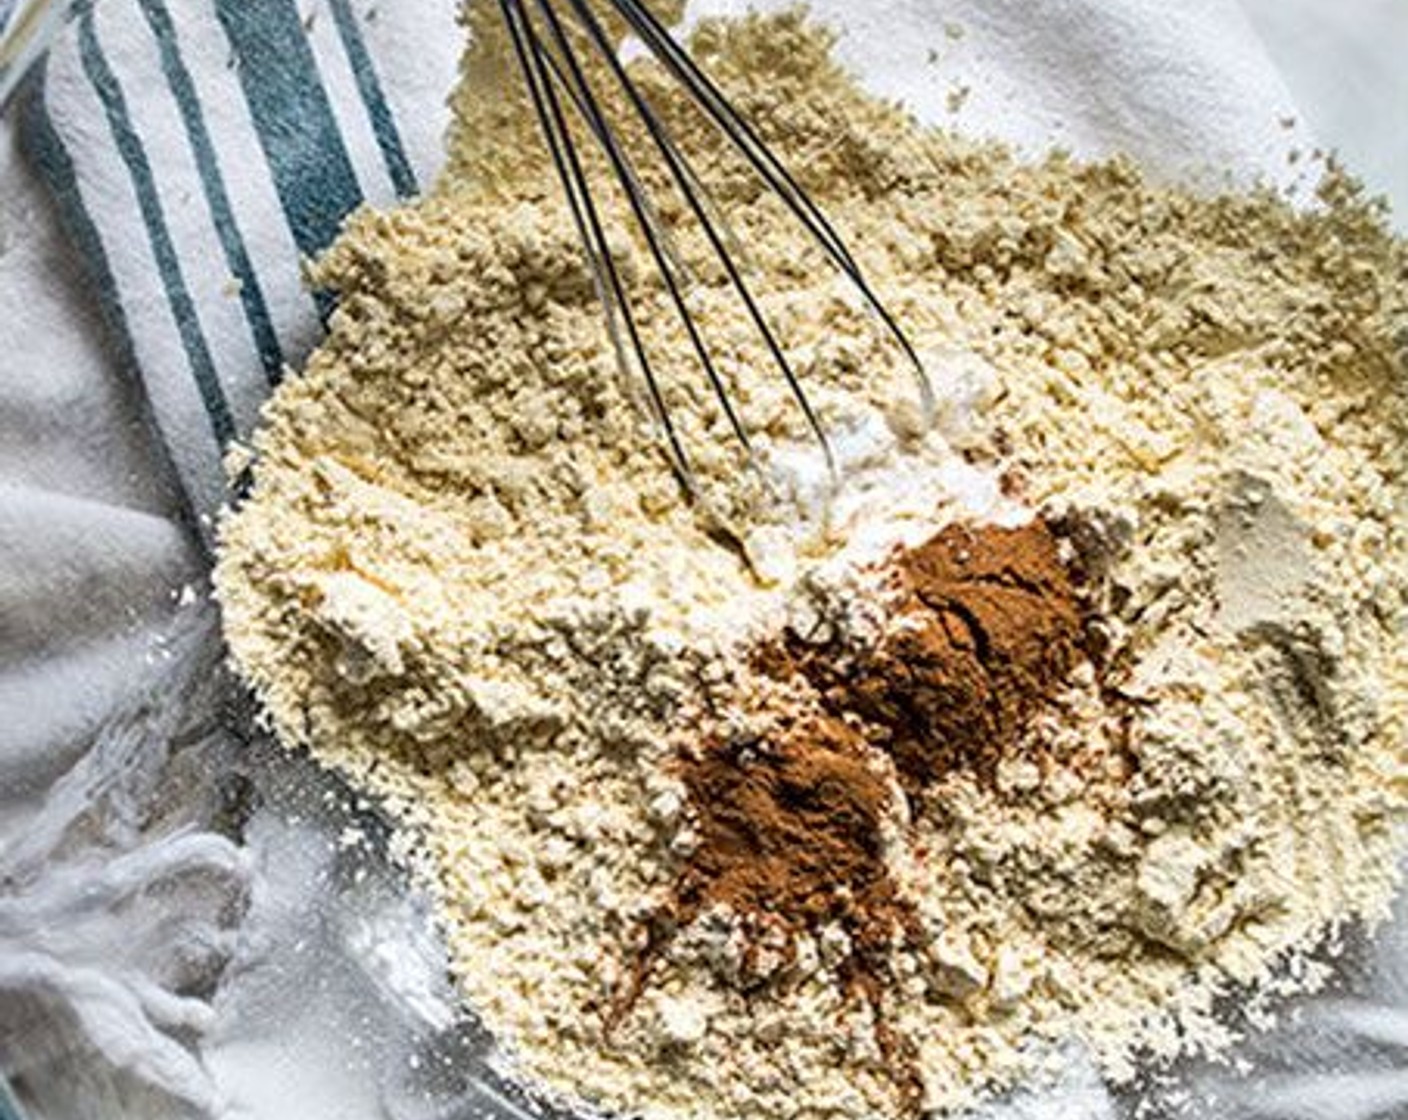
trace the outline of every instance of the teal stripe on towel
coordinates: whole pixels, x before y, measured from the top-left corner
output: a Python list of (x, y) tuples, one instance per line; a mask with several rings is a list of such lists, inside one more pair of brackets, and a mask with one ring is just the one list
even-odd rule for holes
[(229, 270), (239, 286), (239, 297), (261, 362), (270, 380), (276, 381), (283, 368), (283, 355), (259, 281), (234, 214), (211, 136), (195, 86), (177, 42), (174, 25), (164, 0), (139, 0), (160, 52), (162, 69), (179, 108), (212, 220)]
[(233, 49), (241, 84), (294, 240), (304, 255), (316, 255), (332, 242), (345, 215), (362, 201), (361, 191), (295, 4), (289, 0), (216, 0), (216, 9)]
[[(132, 346), (131, 332), (102, 239), (82, 199), (72, 158), (48, 115), (43, 96), (44, 70), (40, 69), (32, 78), (32, 85), (22, 93), (22, 135), (26, 150), (50, 187), (58, 206), (58, 214), (97, 290), (100, 307), (107, 319), (122, 365), (129, 370), (140, 370)], [(195, 509), (184, 475), (170, 458), (168, 441), (157, 438), (154, 442), (171, 466), (170, 476), (177, 479), (188, 511)], [(145, 406), (150, 410), (150, 398), (144, 395)]]
[(232, 416), (212, 359), (165, 220), (147, 152), (133, 126), (122, 90), (108, 63), (96, 33), (91, 2), (83, 4), (79, 24), (79, 48), (84, 71), (103, 105), (116, 147), (127, 168), (140, 207), (152, 251), (188, 363), (220, 449), (236, 434)]
[(407, 197), (418, 193), (418, 185), (403, 144), (393, 115), (380, 83), (371, 57), (349, 0), (330, 0), (330, 5), (339, 34), (346, 52), (362, 99), (366, 108), (390, 179), (398, 195)]

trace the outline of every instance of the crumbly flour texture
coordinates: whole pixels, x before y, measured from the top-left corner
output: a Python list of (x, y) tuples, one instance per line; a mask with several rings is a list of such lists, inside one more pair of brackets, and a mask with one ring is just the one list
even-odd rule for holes
[(1323, 982), (1309, 955), (1350, 924), (1379, 922), (1392, 896), (1408, 724), (1408, 252), (1351, 182), (1330, 166), (1315, 204), (1295, 210), (1270, 192), (1204, 197), (1148, 182), (1129, 163), (1022, 162), (1002, 149), (927, 130), (862, 91), (831, 59), (829, 37), (797, 14), (704, 25), (692, 49), (842, 231), (870, 282), (922, 352), (937, 408), (925, 417), (911, 371), (844, 280), (667, 78), (643, 62), (635, 71), (727, 217), (758, 295), (830, 437), (836, 474), (661, 167), (639, 169), (694, 276), (687, 296), (758, 454), (749, 468), (619, 200), (602, 185), (605, 215), (697, 487), (684, 494), (634, 379), (619, 369), (581, 246), (508, 63), (494, 5), (476, 5), (447, 174), (430, 196), (392, 211), (358, 213), (312, 275), (338, 301), (324, 346), (273, 397), (254, 447), (253, 494), (224, 521), (217, 583), (232, 651), (279, 736), (384, 799), (433, 898), (465, 1003), (498, 1038), (505, 1066), (542, 1096), (660, 1120), (853, 1118), (954, 1110), (1047, 1073), (1076, 1045), (1115, 1082), (1180, 1053), (1223, 1051), (1242, 1027), (1219, 1016), (1220, 1003)]

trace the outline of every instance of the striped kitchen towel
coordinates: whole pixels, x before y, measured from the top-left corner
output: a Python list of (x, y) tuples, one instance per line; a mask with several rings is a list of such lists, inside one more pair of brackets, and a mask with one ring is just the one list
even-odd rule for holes
[(328, 307), (301, 285), (301, 262), (327, 247), (347, 213), (363, 201), (382, 203), (417, 194), (437, 172), (460, 44), (452, 0), (79, 0), (21, 106), (25, 138), (56, 198), (131, 368), (141, 377), (149, 407), (196, 517), (206, 529), (225, 495), (219, 462), (230, 441), (249, 435), (261, 404), (287, 367), (298, 365), (318, 339)]

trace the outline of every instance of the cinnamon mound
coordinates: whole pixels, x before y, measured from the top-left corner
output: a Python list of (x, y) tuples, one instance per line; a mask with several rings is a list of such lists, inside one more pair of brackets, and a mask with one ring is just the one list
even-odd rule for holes
[(859, 714), (871, 727), (875, 742), (892, 758), (911, 795), (956, 767), (969, 767), (986, 776), (1019, 739), (1032, 714), (1056, 696), (1081, 655), (1082, 621), (1074, 582), (1062, 563), (1056, 538), (1042, 521), (1014, 529), (953, 524), (919, 547), (900, 553), (893, 568), (901, 590), (885, 636), (877, 646), (847, 654), (828, 649), (796, 651), (796, 667), (816, 686), (829, 710)]
[(669, 910), (672, 926), (683, 928), (704, 911), (721, 904), (737, 917), (745, 939), (741, 975), (745, 983), (764, 981), (773, 970), (758, 966), (763, 944), (777, 945), (783, 965), (795, 959), (797, 938), (835, 925), (846, 934), (847, 947), (836, 971), (848, 994), (871, 1005), (880, 1049), (908, 1111), (917, 1105), (921, 1089), (912, 1045), (889, 1027), (884, 999), (894, 980), (889, 960), (894, 941), (915, 925), (911, 905), (900, 897), (886, 862), (881, 824), (896, 795), (863, 736), (840, 717), (824, 714), (782, 718), (768, 740), (711, 744), (687, 761), (683, 777), (695, 815), (699, 844), (676, 884)]
[(810, 715), (780, 727), (774, 741), (708, 746), (684, 768), (684, 781), (696, 814), (699, 845), (675, 888), (677, 915), (684, 923), (714, 904), (724, 904), (740, 915), (764, 918), (795, 934), (836, 920), (855, 938), (869, 941), (875, 915), (892, 911), (898, 903), (884, 863), (880, 821), (894, 795), (887, 780), (867, 759), (868, 749), (861, 735), (838, 719)]

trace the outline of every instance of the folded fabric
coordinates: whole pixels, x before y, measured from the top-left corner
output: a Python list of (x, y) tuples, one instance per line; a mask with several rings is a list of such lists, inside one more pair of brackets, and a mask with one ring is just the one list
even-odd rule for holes
[[(231, 736), (219, 720), (220, 650), (213, 609), (189, 610), (169, 639), (170, 658), (148, 667), (132, 697), (103, 726), (91, 751), (52, 787), (26, 828), (0, 845), (0, 1068), (23, 1084), (38, 1116), (72, 1115), (74, 1080), (85, 1086), (83, 1115), (96, 1115), (103, 1101), (118, 1115), (123, 1098), (149, 1116), (213, 1116), (219, 1103), (215, 1085), (184, 1039), (209, 1027), (214, 1013), (202, 993), (209, 991), (235, 948), (252, 866), (247, 853), (225, 836), (204, 830), (203, 800), (229, 762)], [(184, 764), (200, 775), (200, 788), (179, 807), (169, 803), (171, 770)], [(152, 805), (165, 800), (165, 812), (155, 815)]]
[(320, 306), (301, 284), (301, 261), (327, 247), (345, 214), (365, 200), (382, 203), (418, 192), (435, 174), (460, 42), (452, 4), (378, 4), (368, 0), (331, 0), (310, 6), (287, 0), (84, 0), (51, 49), (41, 84), (26, 104), (26, 137), (91, 272), (93, 286), (123, 340), (195, 515), (208, 519), (224, 497), (220, 458), (229, 441), (249, 434), (264, 398), (289, 364), (297, 365), (320, 335)]

